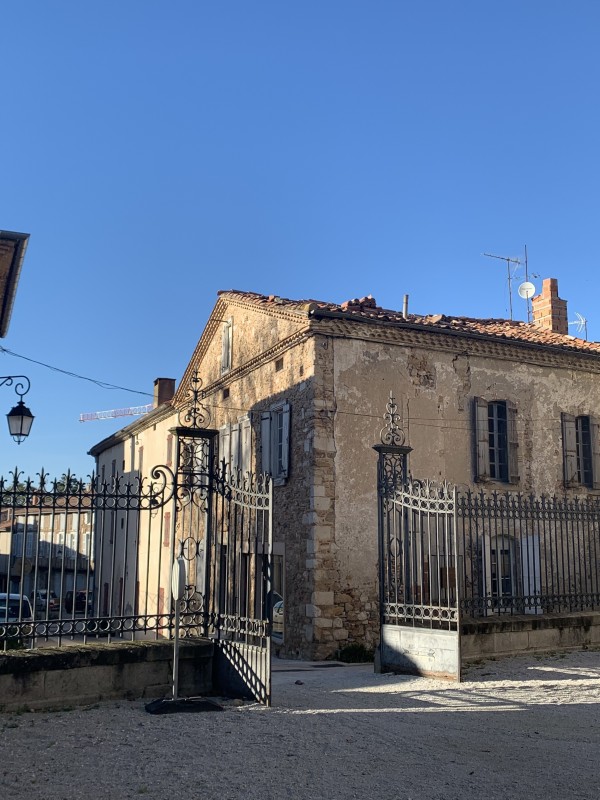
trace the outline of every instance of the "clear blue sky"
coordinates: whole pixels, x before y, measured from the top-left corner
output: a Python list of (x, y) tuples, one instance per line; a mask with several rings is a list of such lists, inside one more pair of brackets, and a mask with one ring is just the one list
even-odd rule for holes
[[(30, 232), (31, 238), (5, 347), (37, 361), (148, 393), (156, 376), (181, 377), (220, 289), (237, 288), (294, 297), (338, 301), (371, 293), (382, 306), (399, 308), (409, 292), (411, 312), (506, 317), (508, 306), (504, 266), (481, 256), (484, 251), (518, 258), (528, 244), (530, 271), (559, 280), (560, 295), (568, 300), (571, 320), (577, 311), (589, 319), (589, 338), (600, 339), (596, 278), (599, 259), (599, 71), (600, 3), (544, 0), (489, 2), (306, 0), (294, 2), (171, 0), (105, 0), (98, 2), (31, 0), (3, 5), (0, 229)], [(78, 423), (78, 413), (144, 403), (145, 396), (95, 386), (0, 353), (2, 374), (28, 373), (33, 384), (27, 400), (36, 417), (30, 439), (18, 448), (0, 427), (0, 474), (16, 466), (33, 475), (43, 466), (55, 476), (70, 468), (84, 476), (94, 467), (87, 449), (124, 422)], [(15, 395), (7, 387), (0, 389), (0, 414), (12, 407)], [(524, 304), (515, 297), (515, 316), (524, 318)]]

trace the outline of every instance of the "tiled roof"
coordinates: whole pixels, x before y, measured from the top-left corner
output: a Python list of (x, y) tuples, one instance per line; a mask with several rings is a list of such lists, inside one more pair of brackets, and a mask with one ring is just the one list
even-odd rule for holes
[(219, 292), (219, 296), (227, 296), (263, 307), (303, 311), (311, 310), (318, 319), (319, 313), (334, 314), (349, 319), (374, 323), (420, 326), (442, 331), (449, 331), (531, 344), (551, 346), (593, 354), (600, 354), (600, 343), (588, 341), (568, 335), (553, 332), (532, 323), (502, 319), (484, 319), (448, 316), (440, 314), (428, 315), (409, 314), (405, 320), (401, 311), (385, 309), (377, 305), (375, 299), (370, 296), (352, 300), (339, 304), (314, 300), (292, 300), (272, 295), (268, 296), (256, 293), (232, 290)]

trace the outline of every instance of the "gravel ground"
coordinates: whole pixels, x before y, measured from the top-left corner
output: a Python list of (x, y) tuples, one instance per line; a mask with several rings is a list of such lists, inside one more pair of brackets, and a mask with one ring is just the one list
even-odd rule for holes
[(154, 716), (145, 713), (143, 701), (102, 703), (85, 709), (47, 713), (0, 714), (0, 799), (5, 800), (60, 800), (141, 798), (217, 800), (248, 798), (299, 800), (306, 798), (401, 800), (505, 799), (517, 800), (600, 799), (600, 652), (588, 651), (561, 656), (511, 659), (471, 668), (467, 681), (457, 684), (407, 676), (373, 675), (372, 666), (311, 665), (276, 660), (273, 676), (273, 708), (228, 703), (225, 712)]

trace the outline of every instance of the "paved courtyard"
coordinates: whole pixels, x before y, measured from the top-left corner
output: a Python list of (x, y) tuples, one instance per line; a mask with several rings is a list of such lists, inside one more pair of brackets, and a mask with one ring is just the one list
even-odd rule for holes
[(456, 684), (406, 676), (374, 675), (371, 666), (312, 665), (275, 660), (273, 679), (273, 708), (228, 703), (224, 713), (148, 716), (141, 701), (106, 702), (81, 710), (0, 715), (0, 782), (2, 800), (106, 798), (188, 798), (214, 800), (241, 798), (325, 799), (446, 800), (473, 798), (540, 800), (600, 799), (600, 651), (492, 662), (471, 668), (466, 683)]

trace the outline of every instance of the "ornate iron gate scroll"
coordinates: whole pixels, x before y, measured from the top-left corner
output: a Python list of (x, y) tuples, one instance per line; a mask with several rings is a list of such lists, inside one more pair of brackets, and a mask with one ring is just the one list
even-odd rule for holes
[(254, 699), (270, 705), (270, 583), (272, 540), (272, 486), (268, 475), (233, 473), (225, 461), (218, 461), (218, 432), (201, 427), (207, 419), (205, 410), (200, 402), (199, 380), (195, 379), (190, 393), (192, 401), (180, 421), (188, 424), (175, 429), (177, 440), (176, 497), (174, 557), (183, 556), (188, 564), (188, 583), (181, 622), (186, 635), (203, 635), (213, 639), (215, 646), (213, 679), (215, 686), (225, 693)]
[(187, 586), (180, 619), (181, 636), (209, 636), (215, 642), (215, 683), (222, 691), (270, 703), (270, 582), (272, 527), (272, 492), (269, 477), (231, 474), (227, 463), (218, 463), (217, 432), (207, 429), (208, 413), (201, 403), (200, 381), (194, 377), (186, 406), (179, 412), (175, 469), (165, 465), (154, 467), (147, 478), (135, 472), (96, 477), (85, 483), (66, 473), (64, 479), (51, 481), (42, 471), (38, 481), (23, 481), (17, 470), (9, 480), (0, 478), (0, 602), (0, 651), (15, 646), (45, 646), (98, 639), (104, 642), (168, 637), (173, 634), (174, 610), (169, 587), (172, 562), (181, 554), (187, 562)]
[(404, 671), (460, 677), (457, 587), (457, 557), (455, 517), (456, 502), (455, 489), (443, 483), (415, 481), (408, 475), (407, 460), (411, 448), (404, 445), (404, 433), (399, 426), (394, 398), (390, 395), (380, 444), (373, 448), (379, 453), (378, 472), (378, 521), (380, 629), (380, 663), (382, 671)]

